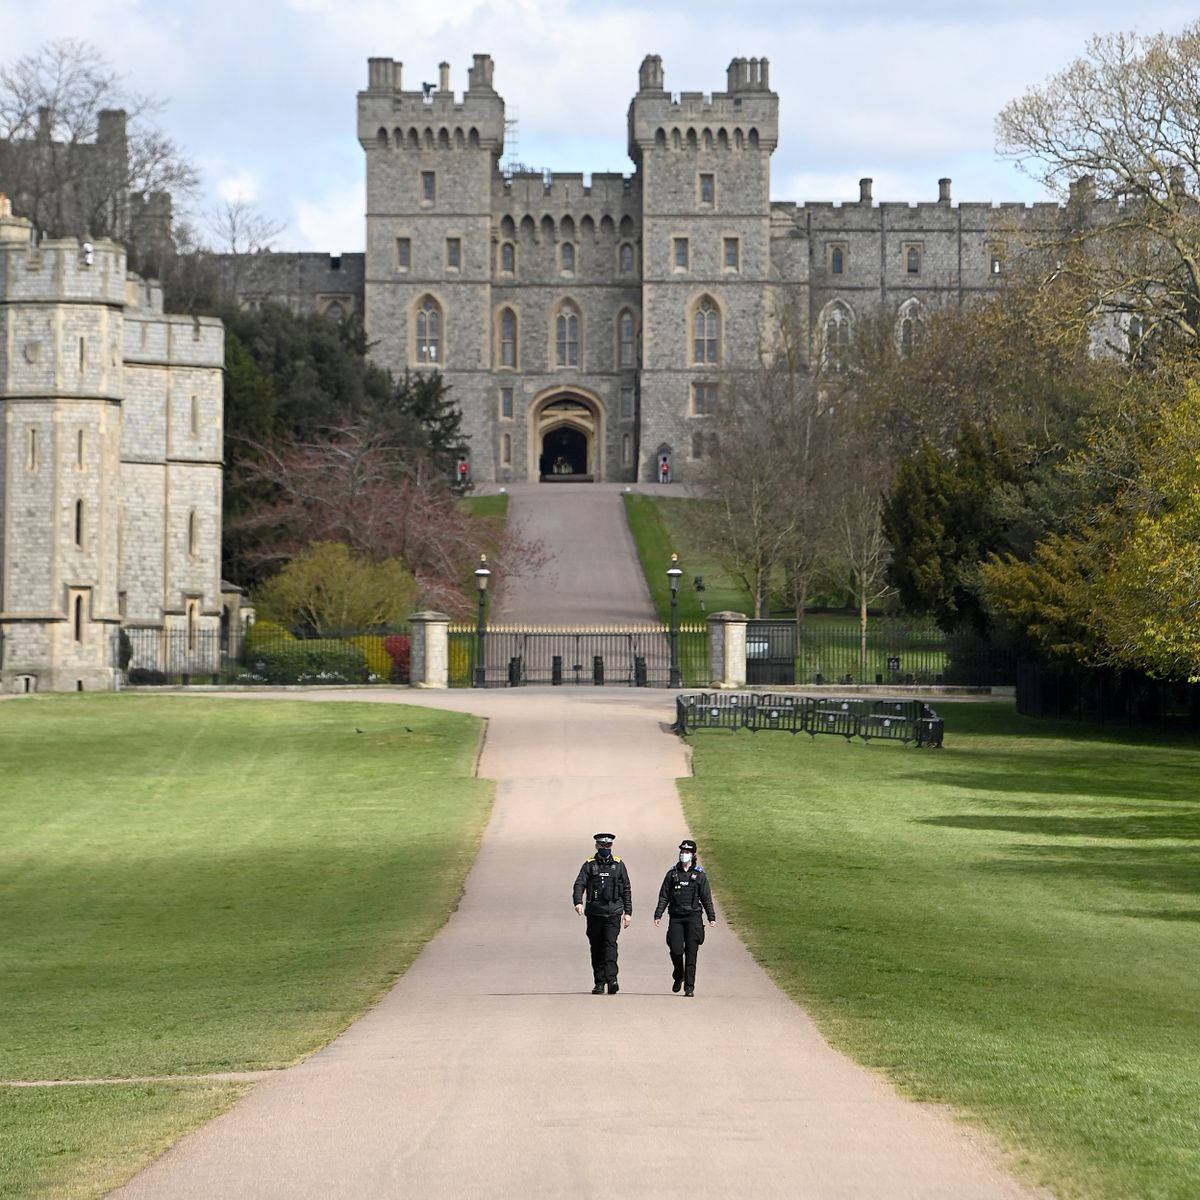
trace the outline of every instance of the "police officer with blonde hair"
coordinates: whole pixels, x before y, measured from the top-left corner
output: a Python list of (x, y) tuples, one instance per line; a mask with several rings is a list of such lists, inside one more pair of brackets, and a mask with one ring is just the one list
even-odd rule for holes
[(595, 854), (584, 862), (574, 882), (572, 900), (577, 913), (586, 916), (594, 981), (593, 993), (615, 995), (619, 990), (618, 982), (617, 939), (621, 928), (628, 928), (632, 914), (631, 889), (627, 866), (611, 852), (615, 834), (598, 832), (594, 836)]
[(685, 997), (694, 997), (698, 950), (705, 937), (704, 916), (713, 927), (716, 921), (709, 880), (696, 858), (697, 844), (688, 838), (680, 843), (678, 862), (665, 874), (654, 915), (654, 925), (660, 926), (663, 913), (670, 910), (666, 940), (672, 964), (672, 991), (678, 993), (683, 988)]

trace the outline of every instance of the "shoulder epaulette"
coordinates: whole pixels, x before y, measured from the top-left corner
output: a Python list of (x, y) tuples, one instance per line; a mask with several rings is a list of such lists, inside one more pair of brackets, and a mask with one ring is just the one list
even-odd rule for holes
[(612, 861), (614, 862), (618, 862), (618, 864), (621, 860), (619, 856), (612, 856)]
[(595, 861), (595, 856), (591, 856), (585, 861), (590, 863), (591, 862)]

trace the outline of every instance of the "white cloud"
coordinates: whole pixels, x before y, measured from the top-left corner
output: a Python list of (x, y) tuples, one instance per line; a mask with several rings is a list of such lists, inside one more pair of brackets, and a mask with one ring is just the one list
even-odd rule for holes
[(233, 174), (225, 176), (216, 182), (216, 189), (218, 194), (223, 200), (231, 202), (239, 200), (249, 202), (254, 202), (258, 199), (259, 191), (259, 182), (248, 170), (242, 169)]
[[(295, 205), (291, 230), (277, 241), (280, 246), (288, 245), (292, 248), (338, 252), (360, 250), (363, 245), (363, 237), (365, 202), (365, 185), (359, 181), (348, 186), (332, 189), (316, 199), (300, 201)], [(286, 236), (294, 231), (298, 241), (289, 243)]]

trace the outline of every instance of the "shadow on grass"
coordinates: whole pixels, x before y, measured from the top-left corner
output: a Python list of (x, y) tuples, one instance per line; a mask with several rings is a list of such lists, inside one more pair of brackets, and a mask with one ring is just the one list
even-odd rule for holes
[(1167, 911), (1143, 909), (1118, 909), (1114, 910), (1092, 910), (1099, 916), (1116, 916), (1139, 919), (1150, 919), (1171, 922), (1189, 922), (1200, 923), (1200, 909)]
[(1154, 840), (1161, 839), (1200, 840), (1200, 807), (1169, 813), (1133, 813), (1115, 817), (1101, 816), (1073, 817), (1057, 815), (969, 814), (916, 819), (919, 824), (954, 828), (988, 830), (1012, 833), (1026, 833), (1038, 836), (1077, 836), (1113, 840)]
[[(1051, 844), (1012, 846), (1012, 857), (983, 864), (981, 869), (1000, 874), (1020, 873), (1030, 875), (1071, 877), (1112, 883), (1134, 891), (1192, 896), (1200, 895), (1200, 851), (1190, 846), (1147, 849), (1121, 846), (1074, 846)], [(1169, 919), (1169, 914), (1139, 913), (1135, 915), (1161, 915)]]

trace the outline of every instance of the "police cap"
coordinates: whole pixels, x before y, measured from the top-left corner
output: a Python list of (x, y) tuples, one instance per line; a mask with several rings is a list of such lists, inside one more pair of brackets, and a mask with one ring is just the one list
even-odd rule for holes
[(599, 844), (606, 845), (611, 845), (615, 840), (615, 835), (608, 833), (598, 833), (594, 835), (594, 841)]
[(684, 839), (679, 845), (679, 849), (682, 851), (690, 851), (695, 852), (697, 847), (695, 841), (688, 839)]

